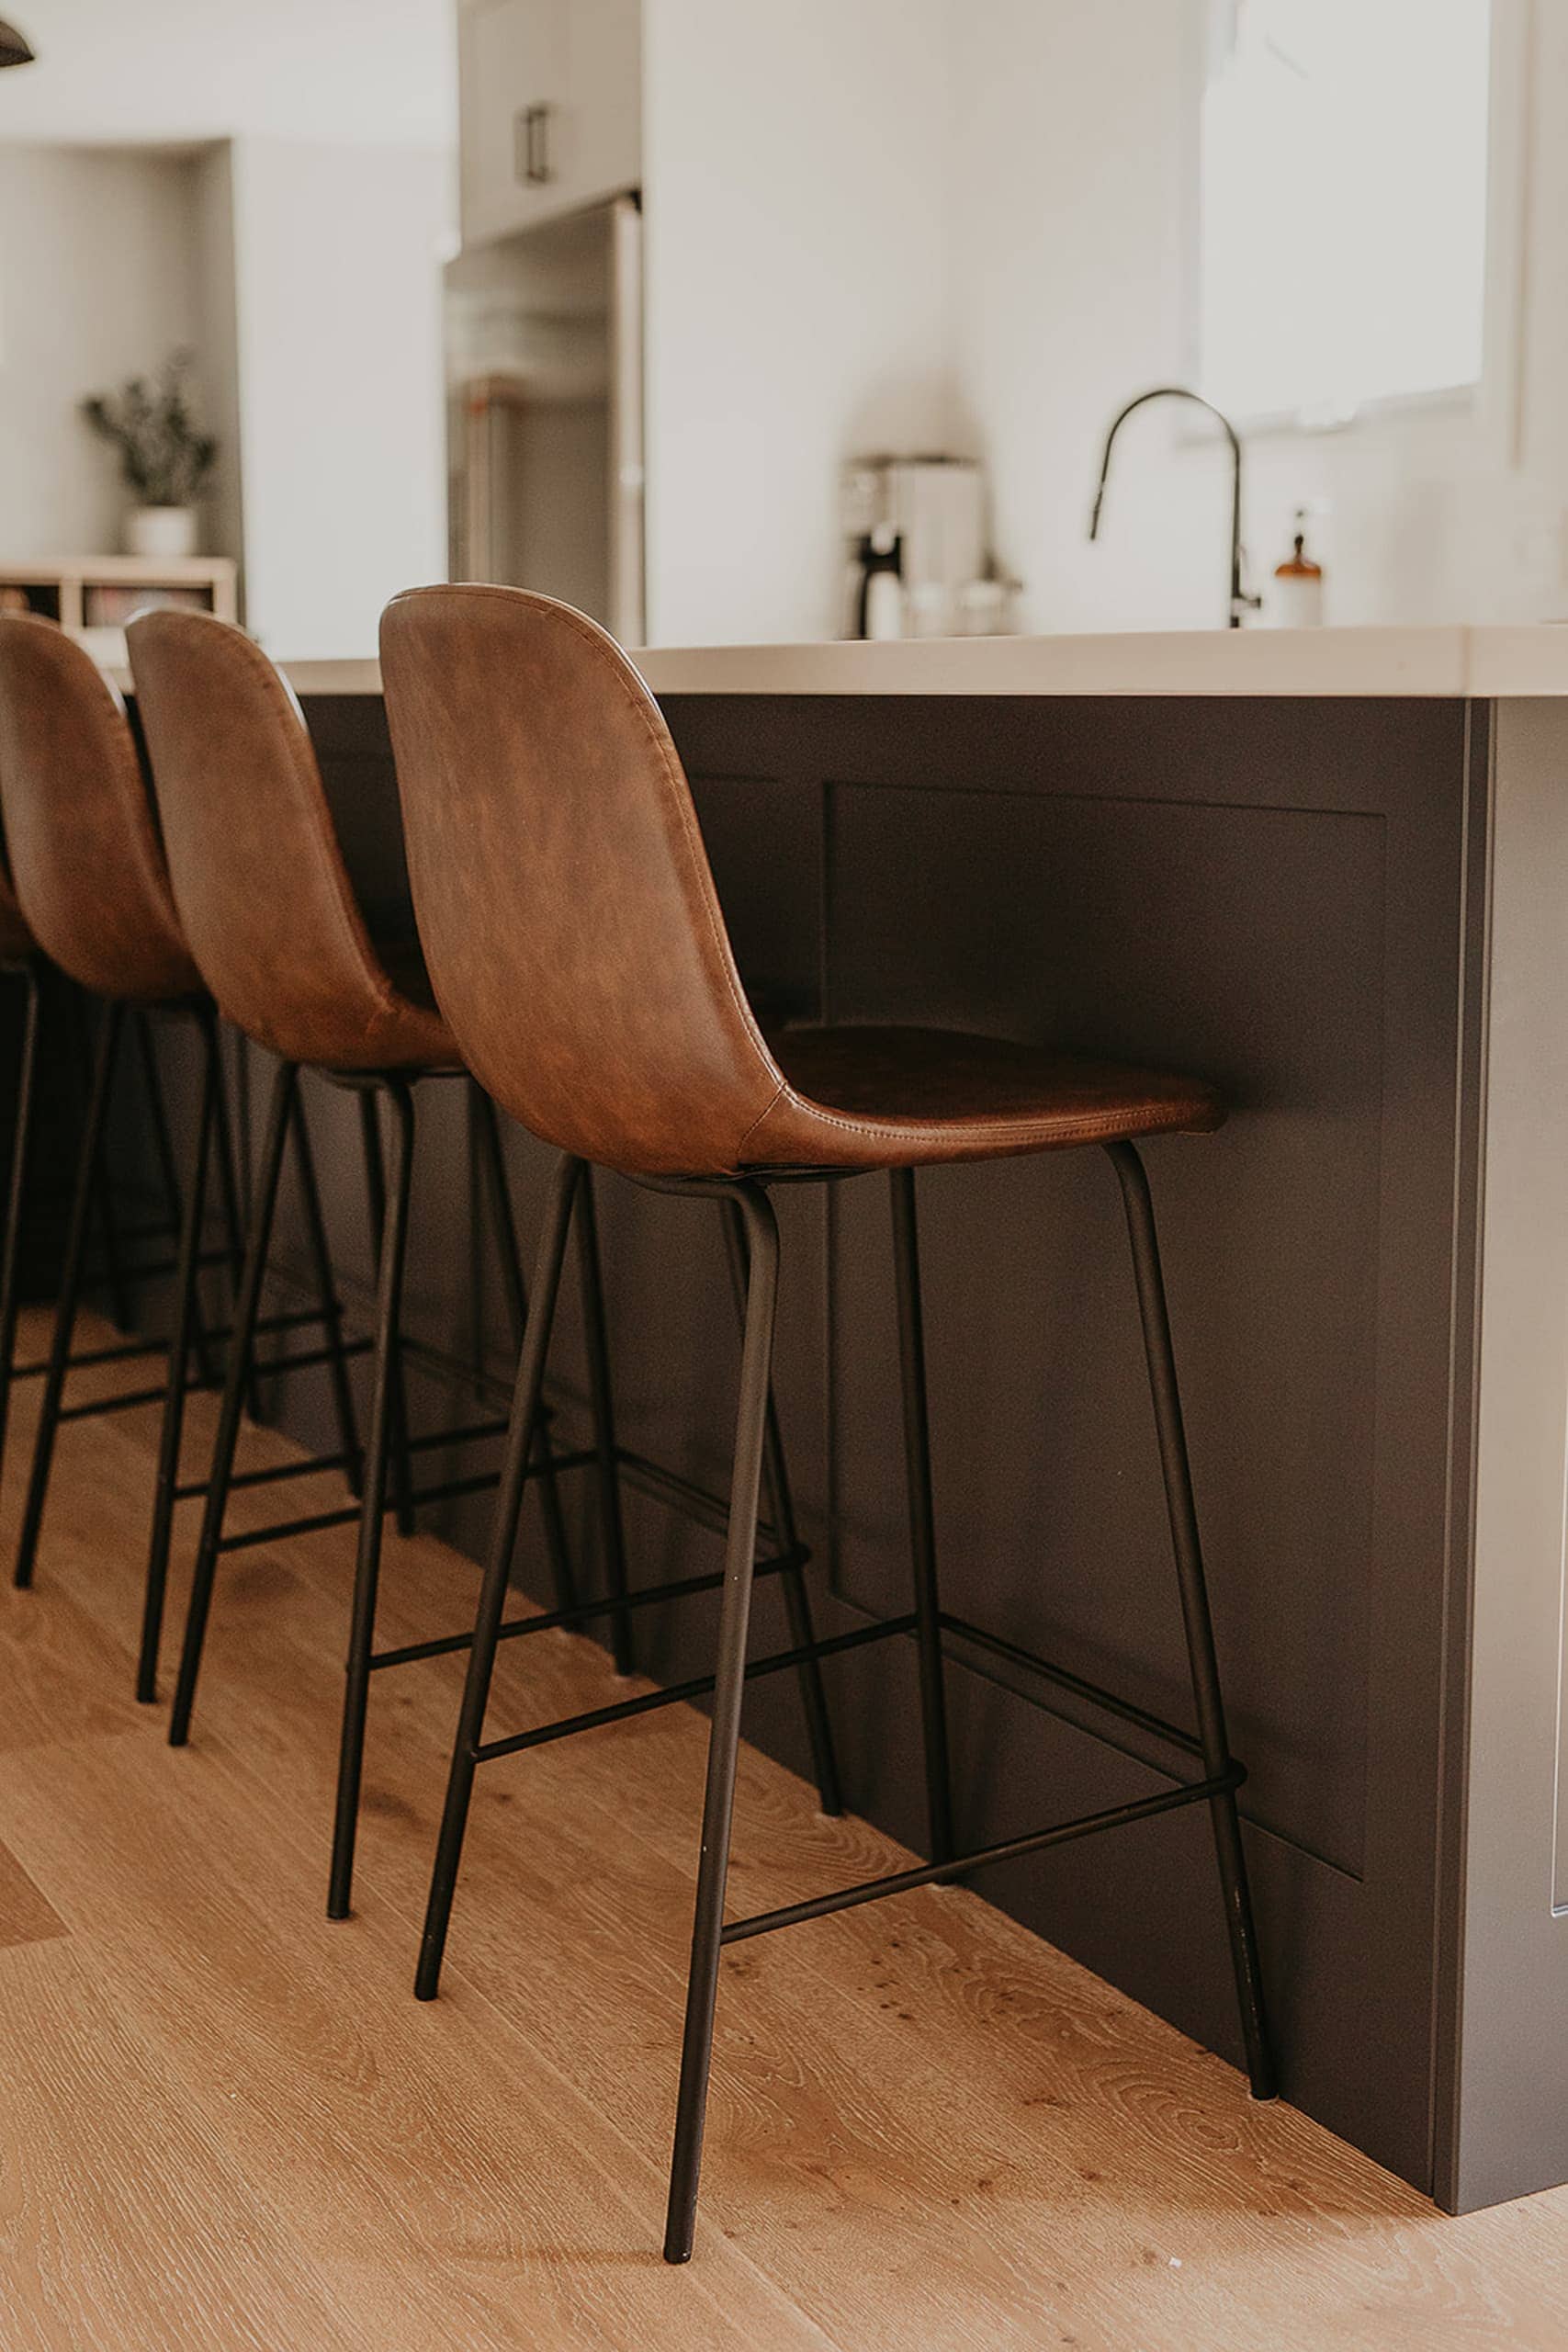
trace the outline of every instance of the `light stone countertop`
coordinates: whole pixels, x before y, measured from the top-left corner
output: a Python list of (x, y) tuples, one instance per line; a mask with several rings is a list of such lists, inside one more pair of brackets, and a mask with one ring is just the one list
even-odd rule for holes
[[(715, 694), (1465, 697), (1568, 696), (1568, 625), (1505, 627), (1149, 632), (873, 643), (856, 642), (649, 649), (633, 656), (654, 694)], [(379, 666), (367, 660), (287, 663), (288, 673), (299, 695), (378, 693)]]

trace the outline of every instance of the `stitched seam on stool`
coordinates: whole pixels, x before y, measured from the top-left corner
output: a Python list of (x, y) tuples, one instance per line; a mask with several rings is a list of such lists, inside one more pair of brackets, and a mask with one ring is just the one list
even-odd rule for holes
[[(845, 1132), (897, 1141), (931, 1131), (931, 1123), (892, 1127), (835, 1114), (792, 1091), (793, 1100), (808, 1114)], [(986, 1136), (1022, 1136), (1040, 1132), (1040, 1119), (1021, 1117), (1005, 1121), (993, 1120), (970, 1123), (950, 1123), (960, 1132), (966, 1132), (976, 1138)], [(1127, 1133), (1127, 1120), (1106, 1114), (1074, 1118), (1070, 1123), (1089, 1135)]]
[(738, 1166), (741, 1160), (745, 1147), (759, 1127), (766, 1119), (786, 1091), (786, 1081), (781, 1080), (767, 1103), (742, 1134), (735, 1148), (734, 1157)]

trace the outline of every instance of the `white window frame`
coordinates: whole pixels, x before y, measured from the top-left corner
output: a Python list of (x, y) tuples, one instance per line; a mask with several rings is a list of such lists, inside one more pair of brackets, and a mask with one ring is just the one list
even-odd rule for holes
[[(1470, 421), (1501, 467), (1517, 467), (1522, 447), (1522, 343), (1527, 325), (1526, 218), (1530, 191), (1533, 119), (1530, 96), (1539, 0), (1492, 0), (1485, 253), (1481, 377), (1472, 384), (1377, 398), (1359, 404), (1347, 417), (1321, 422), (1293, 411), (1239, 414), (1231, 420), (1244, 439), (1292, 439), (1358, 435), (1382, 426), (1442, 415)], [(1211, 0), (1192, 0), (1190, 14), (1184, 224), (1183, 356), (1187, 381), (1198, 387), (1201, 379), (1201, 175), (1202, 102), (1207, 82)], [(1200, 420), (1186, 418), (1175, 424), (1178, 440), (1195, 444), (1211, 438)]]

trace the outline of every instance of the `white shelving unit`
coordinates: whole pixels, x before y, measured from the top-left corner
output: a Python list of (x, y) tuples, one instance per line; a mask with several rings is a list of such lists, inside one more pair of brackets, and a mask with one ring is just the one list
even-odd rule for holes
[(108, 555), (41, 559), (17, 564), (0, 564), (0, 610), (25, 609), (55, 620), (106, 668), (121, 668), (126, 661), (124, 623), (137, 607), (166, 602), (208, 610), (226, 621), (237, 618), (237, 566), (233, 559), (196, 557), (156, 560)]

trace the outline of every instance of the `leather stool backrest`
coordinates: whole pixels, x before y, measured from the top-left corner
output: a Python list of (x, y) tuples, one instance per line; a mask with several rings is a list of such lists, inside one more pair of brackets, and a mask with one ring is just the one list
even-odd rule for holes
[(167, 1001), (200, 992), (201, 983), (179, 926), (146, 782), (122, 700), (85, 649), (44, 617), (13, 615), (0, 617), (0, 790), (9, 862), (18, 903), (28, 931), (52, 960), (82, 985), (105, 995), (147, 1001)]
[(344, 1069), (378, 1067), (407, 1057), (408, 1023), (376, 952), (347, 873), (307, 727), (292, 689), (262, 650), (238, 628), (207, 615), (165, 609), (141, 616), (127, 629), (137, 701), (150, 757), (176, 904), (198, 966), (223, 1015), (256, 1041), (293, 1060)]
[(784, 1086), (741, 990), (682, 767), (660, 715), (633, 667), (604, 631), (573, 609), (535, 594), (496, 587), (454, 586), (413, 590), (388, 606), (381, 626), (382, 679), (398, 770), (415, 913), (436, 999), (469, 1067), (505, 1110), (545, 1140), (610, 1167), (648, 1173), (717, 1171), (740, 1165), (744, 1141)]

